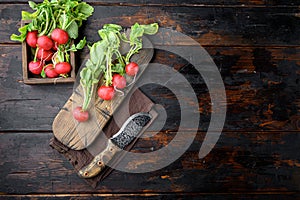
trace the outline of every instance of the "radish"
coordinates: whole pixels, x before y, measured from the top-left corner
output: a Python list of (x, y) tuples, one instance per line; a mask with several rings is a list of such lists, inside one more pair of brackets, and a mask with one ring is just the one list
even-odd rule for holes
[(125, 77), (119, 74), (114, 74), (112, 78), (113, 86), (119, 89), (122, 89), (126, 87), (126, 81)]
[(37, 46), (38, 32), (36, 31), (32, 31), (28, 32), (26, 36), (26, 40), (27, 44), (31, 47), (36, 48)]
[(65, 31), (61, 29), (57, 28), (53, 30), (51, 34), (51, 39), (57, 43), (58, 45), (62, 44), (66, 44), (68, 42), (69, 38), (68, 33)]
[(135, 76), (137, 73), (139, 69), (139, 68), (138, 64), (134, 62), (131, 62), (125, 66), (125, 70), (127, 75), (131, 76)]
[(37, 58), (43, 61), (50, 61), (52, 59), (53, 53), (51, 50), (46, 50), (38, 48), (37, 53)]
[(43, 63), (40, 61), (32, 61), (28, 64), (28, 68), (31, 73), (38, 75), (42, 72), (43, 67)]
[(68, 74), (71, 70), (71, 65), (67, 62), (59, 62), (61, 63), (57, 63), (55, 66), (55, 72), (58, 74)]
[(44, 70), (47, 77), (50, 78), (55, 78), (59, 76), (60, 75), (56, 73), (54, 69), (53, 64), (48, 64), (45, 68)]
[(113, 97), (115, 93), (114, 87), (112, 86), (106, 86), (105, 85), (101, 86), (98, 90), (98, 95), (101, 99), (106, 100), (111, 100)]
[(86, 111), (82, 110), (82, 108), (83, 107), (80, 106), (76, 107), (73, 111), (73, 116), (77, 121), (82, 122), (87, 121), (89, 117), (89, 113)]
[(37, 42), (38, 47), (39, 47), (45, 50), (50, 50), (53, 46), (54, 44), (52, 40), (47, 36), (43, 35), (43, 36), (38, 37)]

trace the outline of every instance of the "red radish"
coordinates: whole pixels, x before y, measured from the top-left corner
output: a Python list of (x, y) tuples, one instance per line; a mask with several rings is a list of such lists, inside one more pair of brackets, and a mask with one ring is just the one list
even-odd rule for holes
[(71, 70), (71, 65), (67, 62), (59, 62), (61, 63), (57, 63), (55, 66), (55, 70), (57, 74), (68, 74)]
[(47, 50), (41, 49), (39, 47), (37, 54), (37, 58), (44, 61), (50, 61), (52, 59), (53, 53), (51, 50)]
[(57, 28), (53, 30), (51, 34), (51, 39), (57, 43), (58, 45), (62, 44), (66, 44), (68, 42), (69, 38), (68, 33), (65, 31), (61, 29)]
[(38, 37), (37, 42), (38, 47), (43, 49), (46, 50), (50, 50), (53, 46), (54, 44), (52, 40), (47, 36), (43, 35), (43, 36)]
[(111, 100), (113, 97), (115, 93), (115, 91), (113, 87), (114, 86), (106, 86), (105, 85), (101, 86), (98, 90), (98, 95), (101, 99), (106, 100)]
[(38, 32), (36, 31), (31, 31), (27, 33), (26, 37), (26, 41), (29, 46), (35, 48), (37, 47)]
[(87, 121), (89, 117), (89, 113), (86, 111), (82, 110), (82, 108), (83, 107), (80, 106), (76, 107), (73, 111), (73, 116), (77, 121), (82, 122)]
[(32, 61), (28, 64), (28, 68), (30, 72), (37, 75), (41, 74), (43, 67), (43, 63), (40, 61), (38, 61), (34, 62), (36, 61)]
[(59, 76), (60, 75), (56, 73), (54, 69), (53, 64), (48, 64), (45, 68), (44, 70), (47, 77), (50, 78), (55, 78)]
[(138, 64), (134, 62), (131, 62), (125, 66), (125, 70), (127, 75), (131, 76), (135, 76), (137, 73), (139, 69), (139, 68)]
[(119, 74), (114, 74), (112, 78), (113, 86), (119, 89), (122, 89), (126, 87), (126, 81), (125, 77)]

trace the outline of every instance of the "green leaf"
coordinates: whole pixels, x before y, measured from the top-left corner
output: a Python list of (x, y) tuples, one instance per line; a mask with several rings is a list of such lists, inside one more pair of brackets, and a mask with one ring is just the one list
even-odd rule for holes
[(81, 13), (84, 15), (79, 15), (82, 20), (86, 20), (89, 16), (91, 16), (94, 11), (94, 8), (86, 3), (84, 2), (81, 3), (77, 5), (79, 6), (77, 8), (79, 13)]
[(28, 25), (25, 25), (21, 27), (17, 30), (22, 34), (25, 34), (26, 36), (27, 32)]
[(66, 30), (68, 27), (69, 26), (71, 25), (72, 20), (70, 20), (68, 15), (66, 13), (64, 9), (63, 12), (64, 13), (61, 13), (58, 19), (59, 24), (58, 28), (60, 28), (64, 30)]
[(76, 44), (72, 44), (72, 45), (69, 50), (72, 51), (77, 51), (77, 49), (75, 45)]
[(110, 46), (114, 49), (118, 49), (119, 47), (120, 42), (118, 36), (113, 32), (109, 32), (108, 37), (109, 43), (111, 44)]
[(105, 68), (105, 67), (106, 66), (102, 65), (94, 71), (94, 76), (95, 78), (99, 78), (99, 77), (102, 71), (103, 72)]
[(81, 75), (83, 71), (82, 70), (80, 74), (81, 80), (80, 78), (80, 83), (84, 88), (87, 84), (87, 83), (85, 79), (82, 77), (85, 75)]
[(86, 68), (93, 68), (93, 64), (91, 60), (89, 58), (85, 64)]
[(93, 64), (93, 67), (96, 68), (100, 67), (100, 65), (104, 62), (105, 54), (107, 48), (107, 44), (106, 41), (102, 41), (94, 43), (90, 49), (90, 59)]
[(120, 33), (119, 36), (121, 40), (125, 42), (129, 42), (129, 41), (125, 33)]
[(157, 33), (159, 27), (157, 23), (151, 23), (153, 24), (145, 25), (141, 25), (141, 29), (142, 28), (144, 29), (144, 33), (149, 35), (153, 35)]
[(139, 42), (138, 38), (143, 36), (144, 30), (138, 23), (136, 23), (131, 27), (130, 38), (130, 44), (133, 45), (134, 45), (134, 44)]
[(103, 27), (103, 29), (107, 29), (105, 30), (116, 33), (122, 30), (122, 27), (120, 25), (116, 24), (105, 24)]
[(33, 31), (38, 29), (32, 24), (34, 23), (29, 23), (27, 29), (29, 31)]
[(23, 11), (21, 12), (22, 20), (31, 20), (32, 18), (32, 14), (26, 11)]
[(97, 79), (93, 79), (92, 82), (92, 84), (96, 84), (100, 81)]
[(92, 71), (88, 68), (87, 68), (84, 79), (87, 80), (85, 81), (91, 80), (92, 76)]
[(76, 50), (77, 49), (80, 50), (78, 49), (83, 49), (86, 44), (86, 37), (85, 37), (81, 40), (80, 41), (76, 46)]
[(26, 38), (27, 33), (28, 25), (26, 25), (21, 27), (18, 29), (18, 30), (20, 34), (21, 35), (12, 34), (10, 38), (11, 40), (16, 41), (23, 42)]
[(86, 83), (85, 79), (80, 79), (80, 83), (83, 87), (83, 89), (86, 85)]
[(24, 41), (26, 37), (24, 37), (21, 35), (12, 34), (10, 37), (10, 40), (14, 41), (23, 42)]
[(112, 66), (112, 72), (117, 73), (123, 75), (125, 74), (124, 66), (122, 64), (118, 63)]
[(99, 59), (98, 60), (98, 55), (97, 46), (99, 46), (99, 43), (95, 43), (91, 46), (90, 51), (90, 61), (94, 64), (92, 65), (96, 65), (97, 64)]
[(107, 32), (106, 30), (102, 29), (98, 31), (98, 33), (102, 40), (107, 40), (108, 39)]
[(74, 21), (71, 22), (73, 23), (69, 23), (71, 24), (67, 27), (66, 31), (68, 32), (70, 38), (75, 39), (78, 37), (78, 33), (79, 29), (78, 31), (79, 28), (76, 22)]
[(34, 10), (38, 9), (37, 8), (37, 4), (36, 3), (32, 1), (28, 1), (28, 3), (31, 9), (32, 8)]
[(80, 73), (81, 80), (81, 84), (84, 86), (88, 86), (87, 85), (92, 75), (90, 68), (86, 68), (88, 67), (84, 68), (83, 68)]

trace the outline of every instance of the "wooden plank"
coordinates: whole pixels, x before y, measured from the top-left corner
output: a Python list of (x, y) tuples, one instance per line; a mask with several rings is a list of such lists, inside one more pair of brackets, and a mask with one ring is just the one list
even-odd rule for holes
[(1, 115), (0, 124), (1, 129), (23, 129), (25, 126), (27, 130), (36, 130), (37, 126), (41, 130), (47, 130), (51, 129), (51, 125), (54, 117), (72, 93), (73, 89), (73, 84), (51, 85), (37, 85), (33, 86), (24, 84), (22, 81), (21, 46), (13, 46), (1, 46), (0, 55), (1, 55), (0, 64), (1, 65), (0, 72), (0, 93), (3, 97), (0, 102), (1, 112), (11, 113), (6, 115)]
[[(172, 6), (207, 6), (213, 5), (240, 6), (294, 6), (299, 5), (299, 2), (294, 0), (278, 0), (274, 1), (258, 0), (225, 0), (227, 1), (221, 0), (189, 0), (188, 2), (184, 2), (177, 0), (151, 0), (151, 2), (147, 1), (131, 0), (88, 0), (84, 1), (87, 2), (92, 5), (111, 5), (109, 4), (118, 5), (124, 5), (147, 6), (151, 6), (162, 5), (167, 6), (165, 5)], [(27, 4), (27, 0), (20, 0), (12, 2), (13, 1), (7, 0), (2, 0), (1, 3), (14, 3), (12, 4), (18, 3), (22, 3)], [(33, 2), (41, 2), (44, 0), (36, 0)]]
[[(218, 67), (223, 78), (225, 86), (227, 98), (227, 115), (225, 125), (225, 130), (267, 130), (280, 130), (284, 129), (289, 130), (299, 130), (299, 99), (300, 95), (299, 84), (299, 61), (291, 61), (286, 55), (299, 57), (299, 51), (295, 49), (291, 51), (286, 51), (281, 48), (271, 48), (267, 47), (253, 48), (237, 48), (227, 47), (217, 48), (214, 47), (210, 48), (206, 48)], [(207, 88), (195, 69), (194, 70), (188, 65), (180, 70), (186, 77), (192, 85), (198, 97), (200, 109), (200, 113), (203, 120), (199, 125), (203, 130), (207, 129), (206, 119), (210, 119), (211, 106), (205, 106), (211, 101), (207, 92)], [(154, 95), (158, 100), (162, 97), (156, 94), (162, 94), (166, 93), (165, 88), (158, 88)], [(167, 105), (173, 105), (172, 100), (167, 92), (165, 102)], [(170, 113), (171, 116), (180, 116), (179, 112), (176, 113), (175, 104)], [(180, 64), (176, 63), (173, 68), (178, 68)], [(172, 59), (172, 55), (170, 55), (164, 59)], [(287, 102), (293, 102), (290, 107)], [(169, 104), (166, 103), (169, 99)]]
[[(234, 45), (232, 46), (241, 45), (299, 45), (300, 41), (299, 36), (300, 32), (299, 7), (261, 7), (257, 8), (253, 7), (182, 7), (164, 7), (161, 10), (161, 6), (153, 7), (143, 6), (145, 7), (133, 6), (95, 6), (95, 13), (90, 17), (83, 27), (82, 34), (86, 35), (89, 41), (98, 40), (97, 31), (106, 23), (118, 23), (126, 28), (136, 22), (143, 23), (158, 22), (161, 27), (173, 29), (181, 32), (195, 39), (202, 45)], [(0, 9), (3, 17), (0, 22), (0, 43), (14, 43), (9, 38), (12, 33), (17, 33), (17, 30), (20, 26), (21, 14), (21, 10), (31, 11), (29, 7), (22, 4), (3, 4)]]
[(247, 193), (240, 194), (234, 193), (236, 194), (224, 193), (190, 193), (144, 193), (118, 194), (112, 193), (114, 194), (93, 194), (95, 193), (89, 194), (53, 194), (55, 195), (47, 194), (23, 195), (0, 195), (0, 196), (8, 200), (19, 198), (24, 199), (44, 200), (45, 199), (50, 200), (54, 199), (65, 200), (70, 199), (95, 200), (115, 200), (113, 199), (120, 200), (118, 199), (127, 200), (136, 199), (159, 200), (163, 199), (166, 200), (181, 199), (196, 200), (200, 199), (207, 200), (221, 200), (244, 199), (266, 199), (283, 200), (281, 199), (290, 200), (294, 200), (299, 198), (300, 196), (298, 193), (290, 192), (283, 193), (283, 192), (279, 193), (273, 192), (275, 193), (255, 193), (251, 194)]
[[(225, 130), (299, 130), (299, 109), (300, 105), (299, 84), (300, 48), (266, 47), (257, 48), (251, 47), (207, 47), (206, 49), (212, 57), (220, 70), (225, 84), (227, 96), (227, 116), (225, 124)], [(73, 84), (53, 85), (45, 85), (29, 86), (22, 83), (21, 58), (21, 46), (2, 46), (0, 50), (1, 59), (0, 64), (0, 93), (1, 97), (0, 106), (1, 113), (7, 113), (0, 116), (0, 130), (51, 130), (54, 118), (73, 92)], [(209, 95), (205, 84), (198, 72), (183, 59), (171, 53), (155, 49), (155, 58), (150, 62), (163, 64), (180, 71), (191, 84), (198, 98), (200, 110), (200, 128), (206, 131), (210, 118), (211, 108)], [(149, 84), (142, 87), (143, 92), (155, 102), (164, 106), (168, 113), (169, 118), (164, 126), (163, 130), (176, 130), (180, 121), (180, 110), (175, 96), (167, 88), (157, 85)], [(155, 78), (164, 78), (162, 72), (158, 71), (150, 75)], [(86, 54), (82, 52), (82, 59)], [(174, 84), (181, 85), (180, 81)]]
[[(119, 171), (115, 171), (109, 176), (95, 189), (87, 185), (82, 179), (77, 176), (69, 162), (57, 152), (49, 147), (48, 143), (53, 133), (12, 133), (0, 133), (1, 142), (0, 167), (1, 182), (0, 187), (1, 194), (63, 194), (93, 193), (97, 194), (126, 193), (199, 193), (236, 193), (240, 194), (247, 193), (282, 193), (295, 192), (300, 193), (300, 151), (295, 151), (299, 146), (297, 142), (300, 138), (300, 132), (223, 132), (218, 142), (211, 152), (203, 159), (198, 159), (198, 152), (205, 134), (204, 132), (199, 132), (190, 148), (180, 158), (170, 165), (162, 169), (152, 172), (140, 174), (126, 173)], [(171, 141), (176, 133), (172, 132), (161, 132), (151, 138), (143, 138), (138, 141), (133, 151), (137, 153), (144, 153), (159, 149)], [(156, 162), (157, 158), (153, 157), (149, 162)], [(138, 160), (130, 165), (134, 167)], [(189, 137), (189, 132), (184, 133)]]

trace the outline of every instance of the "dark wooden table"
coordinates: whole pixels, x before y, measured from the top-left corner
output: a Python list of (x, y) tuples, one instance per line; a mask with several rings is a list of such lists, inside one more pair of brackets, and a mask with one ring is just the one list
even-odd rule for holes
[[(194, 0), (183, 2), (176, 0), (128, 1), (116, 0), (88, 1), (95, 9), (94, 15), (88, 19), (82, 30), (90, 42), (98, 40), (97, 31), (104, 23), (118, 23), (126, 28), (136, 22), (143, 23), (158, 22), (160, 27), (174, 29), (194, 39), (201, 44), (213, 59), (220, 71), (225, 85), (227, 98), (227, 116), (222, 134), (213, 150), (204, 159), (199, 159), (198, 154), (210, 120), (211, 112), (210, 98), (206, 86), (201, 77), (187, 61), (169, 52), (156, 49), (153, 62), (165, 64), (177, 70), (188, 79), (197, 95), (201, 117), (196, 137), (193, 143), (181, 157), (167, 167), (152, 172), (139, 174), (122, 172), (116, 170), (95, 189), (91, 187), (75, 173), (69, 161), (49, 146), (49, 141), (52, 136), (52, 121), (73, 91), (73, 84), (40, 85), (30, 86), (22, 83), (21, 60), (21, 44), (10, 41), (9, 36), (20, 27), (21, 10), (32, 11), (25, 0), (16, 1), (2, 0), (0, 4), (0, 162), (0, 199), (22, 198), (27, 199), (99, 199), (140, 198), (151, 199), (300, 199), (300, 193), (300, 24), (300, 1), (292, 0)], [(164, 105), (169, 117), (163, 128), (153, 138), (139, 140), (132, 151), (142, 152), (160, 148), (169, 143), (176, 134), (180, 119), (175, 97), (171, 92), (163, 87), (144, 87), (144, 93), (157, 103)], [(79, 66), (88, 51), (84, 50), (77, 55)], [(187, 127), (183, 130), (188, 134), (194, 127)]]

